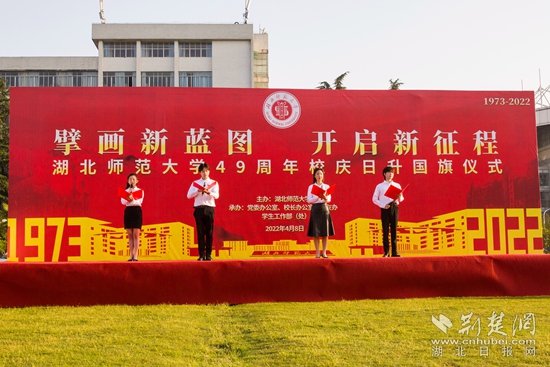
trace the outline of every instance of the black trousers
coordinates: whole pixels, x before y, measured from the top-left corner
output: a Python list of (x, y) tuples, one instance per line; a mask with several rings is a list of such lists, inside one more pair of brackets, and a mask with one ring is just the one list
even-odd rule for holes
[(381, 208), (381, 217), (383, 233), (383, 242), (384, 252), (389, 255), (390, 245), (389, 240), (390, 228), (391, 230), (391, 242), (392, 254), (397, 254), (397, 231), (398, 215), (399, 209), (397, 204), (391, 203), (389, 209), (385, 209)]
[(199, 256), (204, 258), (205, 257), (211, 256), (212, 250), (213, 238), (213, 234), (214, 220), (215, 212), (213, 207), (205, 206), (195, 207), (194, 216), (196, 223), (197, 232), (198, 238)]

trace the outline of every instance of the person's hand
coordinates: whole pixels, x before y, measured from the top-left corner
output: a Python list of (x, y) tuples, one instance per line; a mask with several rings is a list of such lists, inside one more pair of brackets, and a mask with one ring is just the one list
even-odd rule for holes
[(318, 197), (326, 202), (327, 200), (327, 198), (325, 194), (320, 194), (322, 195)]
[(388, 203), (385, 207), (385, 209), (389, 209), (390, 207), (390, 206)]
[(127, 199), (129, 199), (126, 201), (134, 201), (133, 195), (131, 194), (130, 194)]
[(210, 190), (209, 189), (205, 189), (201, 191), (203, 191), (203, 193), (210, 195)]

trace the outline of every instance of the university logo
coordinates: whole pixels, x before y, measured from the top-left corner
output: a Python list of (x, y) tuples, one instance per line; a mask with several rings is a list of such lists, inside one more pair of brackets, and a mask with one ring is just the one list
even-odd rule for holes
[(291, 94), (287, 92), (275, 92), (268, 96), (264, 102), (263, 107), (263, 113), (266, 120), (270, 125), (280, 129), (285, 129), (294, 125), (299, 119), (301, 112), (301, 107), (299, 101)]

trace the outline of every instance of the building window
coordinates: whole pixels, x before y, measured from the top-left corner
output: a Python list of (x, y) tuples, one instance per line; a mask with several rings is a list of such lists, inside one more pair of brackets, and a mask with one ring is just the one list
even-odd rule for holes
[(49, 87), (58, 86), (56, 79), (56, 75), (57, 76), (55, 72), (40, 72), (38, 76), (38, 86), (41, 87)]
[(179, 72), (179, 87), (212, 87), (212, 72)]
[(170, 87), (174, 85), (173, 74), (172, 72), (142, 72), (142, 86), (155, 87)]
[(268, 56), (267, 52), (258, 52), (254, 51), (254, 88), (269, 88), (268, 65)]
[(0, 78), (4, 79), (8, 88), (14, 86), (21, 86), (20, 82), (20, 78), (18, 73), (10, 72), (0, 72)]
[[(550, 208), (550, 193), (546, 192), (542, 192), (541, 195), (541, 207), (544, 208)], [(543, 220), (548, 219), (550, 220), (547, 213), (543, 218)]]
[(212, 57), (212, 42), (179, 42), (179, 57)]
[(88, 72), (74, 71), (62, 76), (58, 75), (58, 80), (62, 78), (61, 83), (62, 86), (76, 87), (97, 87), (97, 73), (93, 72)]
[(81, 71), (51, 72), (39, 72), (41, 73), (24, 71), (22, 72), (0, 72), (0, 78), (6, 79), (9, 87), (13, 86), (26, 87), (97, 87), (97, 72)]
[(135, 86), (135, 72), (103, 72), (103, 87), (130, 87)]
[(550, 173), (548, 169), (540, 168), (539, 166), (539, 172), (540, 188), (543, 189), (547, 189), (548, 191), (550, 184)]
[(141, 51), (142, 57), (174, 57), (174, 43), (142, 43), (142, 47)]
[(136, 57), (136, 43), (113, 43), (109, 42), (104, 44), (104, 57), (112, 57), (125, 58)]

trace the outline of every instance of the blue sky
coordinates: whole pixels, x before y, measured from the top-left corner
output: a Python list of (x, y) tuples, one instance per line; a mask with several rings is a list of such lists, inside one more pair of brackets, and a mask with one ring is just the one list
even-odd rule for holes
[[(390, 79), (399, 78), (404, 84), (401, 89), (446, 90), (535, 90), (539, 87), (539, 69), (543, 87), (550, 86), (550, 0), (487, 0), (465, 1), (429, 0), (295, 0), (251, 0), (249, 20), (256, 32), (263, 28), (269, 35), (269, 60), (270, 88), (315, 88), (322, 81), (332, 81), (343, 72), (350, 71), (344, 83), (349, 89), (388, 89)], [(0, 56), (97, 56), (97, 51), (91, 39), (91, 23), (99, 23), (99, 0), (0, 0), (3, 32), (0, 36)], [(231, 23), (243, 21), (245, 0), (104, 0), (106, 23)]]

